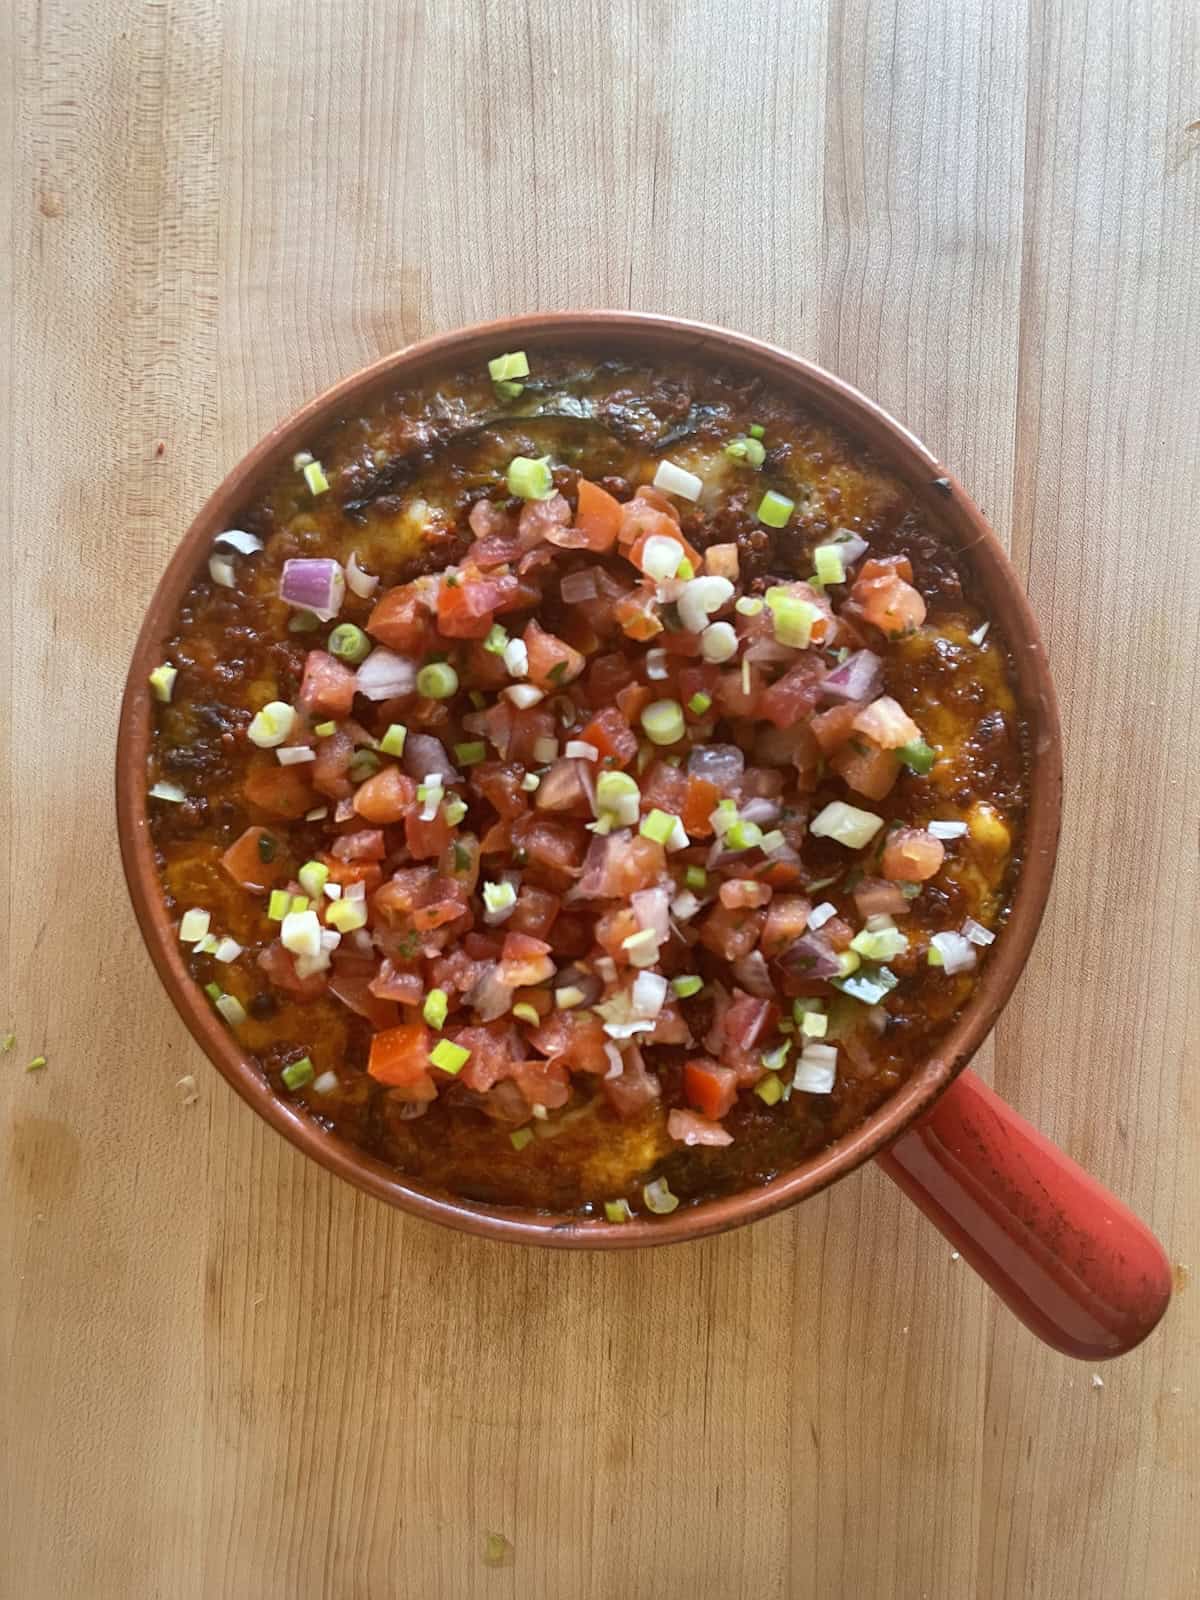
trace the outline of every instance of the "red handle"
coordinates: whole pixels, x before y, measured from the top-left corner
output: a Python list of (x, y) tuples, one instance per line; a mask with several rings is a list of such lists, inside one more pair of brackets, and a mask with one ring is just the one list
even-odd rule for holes
[(1047, 1344), (1077, 1359), (1096, 1361), (1127, 1353), (1150, 1334), (1164, 1313), (1171, 1293), (1171, 1269), (1161, 1245), (1148, 1228), (1126, 1207), (1015, 1112), (969, 1070), (962, 1073), (930, 1111), (877, 1158), (884, 1171), (917, 1204), (1017, 1316)]

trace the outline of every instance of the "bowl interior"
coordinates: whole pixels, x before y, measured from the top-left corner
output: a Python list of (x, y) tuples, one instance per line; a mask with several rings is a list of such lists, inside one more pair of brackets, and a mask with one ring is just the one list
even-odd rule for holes
[[(875, 1154), (935, 1099), (978, 1048), (1013, 989), (1035, 937), (1050, 886), (1058, 834), (1061, 797), (1060, 735), (1052, 685), (1038, 630), (1023, 590), (998, 541), (965, 491), (912, 434), (865, 397), (823, 370), (788, 353), (727, 331), (673, 319), (620, 312), (579, 312), (510, 319), (439, 336), (387, 357), (336, 385), (281, 424), (237, 465), (200, 510), (157, 586), (135, 647), (123, 700), (117, 747), (117, 812), (122, 859), (134, 909), (153, 962), (175, 1006), (200, 1046), (244, 1100), (298, 1148), (371, 1194), (427, 1219), (493, 1237), (549, 1245), (623, 1248), (701, 1237), (769, 1214), (816, 1192)], [(551, 345), (612, 353), (615, 348), (742, 367), (831, 418), (909, 486), (971, 567), (986, 607), (997, 618), (1011, 645), (1015, 693), (1029, 737), (1029, 806), (1022, 863), (1007, 922), (970, 1000), (933, 1055), (863, 1124), (794, 1168), (757, 1188), (684, 1208), (665, 1218), (637, 1218), (618, 1229), (593, 1220), (482, 1205), (426, 1189), (328, 1133), (274, 1094), (261, 1073), (211, 1011), (188, 974), (161, 896), (148, 826), (145, 774), (152, 725), (148, 673), (159, 660), (180, 603), (215, 534), (232, 525), (259, 482), (319, 431), (384, 391), (507, 348), (537, 349)]]

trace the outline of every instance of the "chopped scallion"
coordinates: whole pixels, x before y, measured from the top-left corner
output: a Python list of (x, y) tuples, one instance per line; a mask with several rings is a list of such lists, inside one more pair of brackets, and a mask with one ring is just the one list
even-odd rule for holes
[(329, 483), (321, 463), (313, 459), (305, 465), (302, 470), (307, 485), (314, 498), (328, 491)]
[(315, 1076), (315, 1070), (309, 1057), (305, 1056), (283, 1068), (281, 1077), (284, 1084), (289, 1090), (294, 1092), (312, 1082)]
[(522, 1127), (511, 1131), (510, 1140), (513, 1149), (519, 1152), (526, 1148), (534, 1140), (535, 1135), (532, 1129), (528, 1127)]
[(416, 685), (419, 694), (429, 699), (438, 700), (448, 699), (457, 691), (459, 683), (457, 672), (451, 665), (445, 662), (432, 662), (421, 668), (417, 675)]
[(156, 698), (161, 702), (168, 703), (172, 699), (173, 688), (178, 675), (177, 668), (167, 662), (150, 671), (149, 682)]
[(405, 725), (392, 723), (388, 728), (380, 741), (379, 748), (383, 753), (399, 758), (403, 753), (407, 736), (407, 729)]
[(766, 526), (778, 529), (785, 527), (795, 508), (795, 502), (789, 498), (769, 489), (762, 498), (757, 510), (757, 519)]
[(365, 660), (372, 648), (371, 642), (364, 630), (354, 624), (347, 622), (336, 626), (329, 636), (328, 647), (330, 654), (347, 663), (356, 665)]
[(470, 1050), (457, 1044), (443, 1037), (429, 1054), (429, 1059), (434, 1066), (450, 1075), (457, 1075), (470, 1057)]
[(422, 1010), (423, 1018), (428, 1025), (440, 1031), (444, 1026), (448, 1013), (448, 996), (445, 990), (435, 987), (429, 991), (424, 1000)]
[(511, 495), (528, 500), (540, 500), (549, 498), (555, 491), (549, 456), (530, 458), (518, 456), (509, 463), (506, 476), (506, 485)]

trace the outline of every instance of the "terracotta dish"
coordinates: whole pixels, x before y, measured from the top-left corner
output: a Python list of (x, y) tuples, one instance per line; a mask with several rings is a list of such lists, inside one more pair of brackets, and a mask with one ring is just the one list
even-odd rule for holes
[[(327, 391), (272, 432), (228, 476), (195, 518), (153, 596), (135, 649), (123, 702), (117, 750), (117, 808), (122, 856), (134, 908), (152, 959), (176, 1008), (205, 1052), (243, 1099), (294, 1144), (337, 1175), (417, 1216), (498, 1240), (582, 1248), (627, 1247), (676, 1242), (723, 1231), (804, 1200), (873, 1156), (1019, 1316), (1046, 1342), (1080, 1359), (1097, 1360), (1127, 1352), (1155, 1327), (1170, 1297), (1170, 1271), (1161, 1246), (1137, 1218), (1004, 1105), (966, 1066), (1011, 994), (1037, 933), (1052, 878), (1060, 820), (1061, 752), (1058, 718), (1047, 662), (1029, 605), (997, 539), (962, 488), (908, 431), (848, 385), (796, 356), (732, 333), (694, 323), (622, 312), (586, 312), (509, 319), (437, 337), (385, 358)], [(246, 1056), (189, 973), (160, 885), (147, 815), (146, 772), (152, 737), (150, 673), (161, 660), (182, 601), (219, 533), (232, 526), (263, 480), (339, 418), (356, 414), (384, 392), (419, 382), (450, 364), (484, 363), (499, 351), (553, 348), (595, 352), (634, 349), (643, 357), (719, 363), (749, 372), (830, 419), (902, 481), (967, 563), (987, 613), (998, 619), (1010, 644), (1013, 690), (1029, 743), (1028, 801), (1020, 869), (1004, 930), (965, 1006), (930, 1056), (866, 1120), (791, 1169), (758, 1186), (613, 1227), (602, 1220), (471, 1202), (427, 1187), (337, 1137), (275, 1092), (256, 1061)]]

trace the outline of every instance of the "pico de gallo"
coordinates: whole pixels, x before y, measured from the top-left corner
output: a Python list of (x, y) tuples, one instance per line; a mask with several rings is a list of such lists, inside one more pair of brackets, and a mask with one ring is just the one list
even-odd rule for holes
[(147, 791), (163, 889), (196, 983), (275, 1088), (330, 1130), (429, 1187), (483, 1201), (625, 1220), (761, 1182), (839, 1137), (900, 1084), (964, 1005), (1001, 926), (1020, 851), (1027, 760), (1001, 633), (975, 602), (969, 569), (908, 490), (829, 423), (742, 373), (549, 353), (499, 352), (491, 362), (388, 397), (296, 454), (212, 546), (150, 683), (156, 713)]

